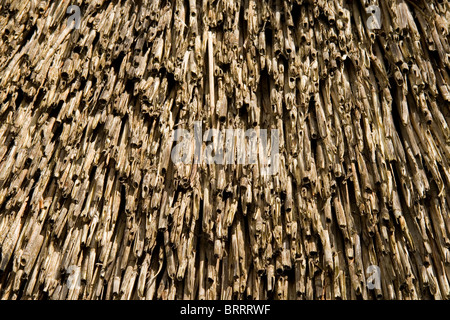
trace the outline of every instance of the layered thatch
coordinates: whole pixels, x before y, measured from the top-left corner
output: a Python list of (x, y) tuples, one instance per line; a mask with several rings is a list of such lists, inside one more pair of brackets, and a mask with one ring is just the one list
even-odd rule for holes
[[(450, 298), (450, 149), (449, 4), (447, 0), (396, 1), (336, 0), (268, 0), (210, 0), (75, 1), (0, 0), (0, 298), (5, 299), (268, 299), (375, 299), (409, 299)], [(174, 128), (191, 129), (199, 119), (206, 128), (276, 128), (282, 131), (278, 175), (261, 176), (259, 165), (176, 165), (170, 160)], [(67, 27), (69, 4), (81, 7), (81, 29)], [(366, 284), (370, 265), (380, 267), (381, 287), (372, 291)], [(379, 17), (369, 7), (380, 8), (381, 30), (373, 29), (371, 23)], [(81, 282), (74, 281), (79, 269)]]

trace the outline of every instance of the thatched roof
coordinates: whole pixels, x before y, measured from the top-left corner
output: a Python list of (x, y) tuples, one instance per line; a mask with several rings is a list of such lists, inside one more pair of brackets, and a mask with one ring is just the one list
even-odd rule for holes
[[(67, 1), (5, 0), (0, 2), (0, 291), (1, 299), (299, 299), (450, 299), (450, 127), (450, 51), (449, 36), (450, 6), (447, 0), (396, 1), (304, 0), (216, 0)], [(170, 158), (176, 127), (191, 130), (197, 120), (206, 128), (278, 129), (281, 133), (278, 174), (262, 175), (260, 165), (175, 164)], [(380, 273), (380, 287), (367, 285), (373, 269)], [(80, 7), (79, 30), (67, 23), (77, 18), (76, 6), (66, 13), (70, 4)]]

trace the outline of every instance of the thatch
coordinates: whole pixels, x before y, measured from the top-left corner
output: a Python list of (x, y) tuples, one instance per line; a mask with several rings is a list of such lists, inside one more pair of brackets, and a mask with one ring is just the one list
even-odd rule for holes
[[(450, 299), (450, 129), (449, 33), (450, 6), (447, 0), (393, 1), (303, 0), (216, 0), (68, 1), (0, 0), (0, 298), (5, 299), (358, 299)], [(264, 177), (258, 165), (179, 165), (170, 160), (174, 128), (192, 129), (194, 121), (202, 121), (205, 128), (278, 128), (281, 132), (279, 174)], [(80, 30), (67, 27), (69, 4), (81, 7)], [(373, 290), (367, 284), (369, 266), (379, 266), (382, 286)], [(380, 22), (376, 13), (370, 6), (380, 9)], [(73, 280), (79, 269), (81, 282)]]

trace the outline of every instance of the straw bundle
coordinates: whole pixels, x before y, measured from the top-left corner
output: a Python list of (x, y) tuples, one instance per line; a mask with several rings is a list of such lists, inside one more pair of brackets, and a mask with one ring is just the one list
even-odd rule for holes
[[(450, 6), (448, 0), (330, 0), (135, 0), (91, 1), (1, 0), (0, 11), (0, 298), (8, 299), (450, 299), (450, 129), (450, 49), (449, 36)], [(178, 164), (171, 161), (175, 129), (193, 130), (195, 121), (201, 121), (204, 129), (279, 129), (280, 135), (278, 168), (276, 175), (261, 175), (261, 164)], [(379, 267), (379, 286), (368, 286), (371, 266)], [(80, 8), (79, 29), (73, 27), (69, 5)]]

